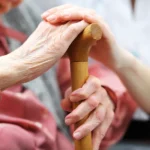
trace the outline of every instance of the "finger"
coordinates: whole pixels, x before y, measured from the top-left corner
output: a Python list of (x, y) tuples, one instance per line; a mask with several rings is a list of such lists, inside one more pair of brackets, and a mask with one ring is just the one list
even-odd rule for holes
[(87, 14), (85, 14), (83, 19), (87, 22), (94, 23), (99, 23), (99, 22), (102, 18), (95, 13), (96, 14), (85, 13)]
[(70, 125), (75, 123), (83, 119), (84, 118), (92, 111), (96, 108), (97, 108), (100, 103), (101, 99), (101, 94), (98, 90), (97, 92), (91, 95), (88, 99), (84, 101), (80, 104), (79, 104), (77, 108), (72, 111), (67, 117), (66, 115), (65, 121), (67, 125)]
[(99, 125), (101, 124), (101, 121), (102, 123), (105, 117), (106, 110), (104, 106), (102, 105), (100, 105), (89, 117), (83, 125), (82, 125), (77, 129), (76, 130), (73, 134), (73, 137), (77, 140), (79, 140), (90, 133), (92, 131)]
[(87, 9), (76, 7), (71, 7), (73, 8), (69, 8), (64, 10), (60, 12), (55, 13), (55, 18), (58, 18), (54, 20), (51, 16), (47, 17), (46, 20), (51, 23), (57, 23), (66, 22), (72, 20), (76, 21), (77, 20), (83, 20), (86, 13), (87, 14), (91, 14), (91, 15), (95, 14), (94, 10)]
[[(45, 33), (47, 35), (43, 35), (46, 37), (42, 40), (45, 42), (46, 40), (47, 44), (45, 46), (48, 51), (53, 54), (51, 58), (49, 58), (49, 61), (52, 61), (54, 63), (62, 57), (66, 52), (70, 45), (79, 34), (80, 33), (82, 32), (85, 27), (87, 27), (88, 24), (87, 23), (83, 21), (75, 22), (71, 21), (61, 25), (51, 25), (47, 22), (44, 21), (40, 24), (43, 24), (47, 26), (48, 30), (43, 31), (45, 32), (47, 31), (49, 32)], [(37, 30), (41, 29), (41, 26), (37, 28)], [(49, 38), (51, 42), (47, 42), (49, 41)], [(51, 35), (50, 33), (51, 31)]]
[[(51, 23), (59, 23), (63, 22), (72, 21), (83, 20), (83, 18), (80, 14), (80, 19), (76, 19), (74, 18), (73, 20), (72, 16), (73, 17), (71, 12), (75, 12), (74, 11), (77, 13), (76, 16), (77, 16), (78, 13), (77, 12), (81, 11), (84, 12), (77, 7), (70, 7), (72, 8), (64, 9), (63, 10), (58, 12), (58, 11), (55, 13), (53, 13), (53, 16), (49, 15), (51, 16), (47, 16), (46, 21), (50, 22)], [(55, 20), (52, 18), (55, 17)], [(81, 14), (83, 14), (82, 12)]]
[(44, 20), (49, 16), (52, 15), (52, 14), (57, 12), (58, 10), (58, 12), (64, 9), (66, 9), (72, 7), (72, 5), (70, 4), (67, 4), (63, 5), (56, 7), (50, 9), (44, 12), (41, 16)]
[(91, 95), (97, 91), (101, 86), (100, 80), (97, 78), (93, 76), (89, 76), (88, 80), (86, 82), (83, 86), (83, 87), (71, 93), (70, 98), (71, 101), (74, 102), (78, 102), (82, 100), (86, 99)]
[(109, 128), (113, 120), (114, 116), (114, 112), (112, 111), (107, 111), (106, 116), (106, 117), (102, 123), (93, 131), (92, 139), (93, 143), (93, 150), (99, 150), (99, 147), (101, 142), (105, 136), (107, 132), (107, 131)]
[(80, 33), (88, 26), (88, 23), (84, 22), (86, 21), (82, 21), (76, 22), (71, 21), (65, 24), (67, 27), (67, 28), (63, 33), (63, 35), (62, 35), (65, 41), (69, 41), (67, 42), (67, 46), (66, 49), (70, 48), (69, 47), (68, 43), (72, 43), (74, 40), (79, 34)]
[(61, 102), (61, 106), (64, 111), (71, 112), (72, 110), (72, 104), (69, 99), (65, 98), (67, 99), (63, 99)]
[(98, 23), (100, 26), (102, 31), (103, 37), (104, 38), (108, 38), (109, 40), (110, 35), (112, 38), (113, 35), (110, 29), (110, 28), (105, 22), (102, 17), (99, 16), (95, 14), (95, 15), (86, 14), (84, 17), (84, 19), (85, 21), (91, 23), (89, 22), (94, 23)]
[(72, 88), (70, 87), (66, 90), (65, 94), (65, 98), (68, 98), (70, 95), (72, 91)]

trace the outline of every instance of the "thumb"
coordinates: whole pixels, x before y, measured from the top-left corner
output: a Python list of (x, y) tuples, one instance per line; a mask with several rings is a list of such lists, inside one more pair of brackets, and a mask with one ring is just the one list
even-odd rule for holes
[(72, 104), (68, 98), (64, 99), (61, 101), (61, 106), (64, 111), (71, 112), (72, 110)]

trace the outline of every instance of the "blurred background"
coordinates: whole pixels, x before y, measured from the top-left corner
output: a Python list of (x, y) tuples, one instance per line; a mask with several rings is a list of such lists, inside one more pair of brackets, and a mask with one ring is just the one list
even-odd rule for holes
[[(138, 0), (134, 1), (126, 0), (24, 0), (22, 4), (19, 7), (12, 10), (8, 13), (3, 16), (4, 24), (11, 27), (16, 29), (29, 35), (33, 32), (41, 20), (40, 16), (44, 11), (53, 7), (67, 3), (71, 3), (80, 6), (94, 9), (98, 14), (102, 16), (109, 25), (115, 36), (117, 40), (120, 44), (131, 52), (142, 61), (146, 64), (150, 65), (150, 51), (149, 53), (150, 45), (149, 41), (150, 37), (150, 0)], [(69, 138), (68, 129), (63, 122), (65, 114), (62, 110), (60, 106), (61, 94), (57, 81), (56, 74), (56, 65), (52, 69), (47, 72), (42, 76), (36, 79), (31, 82), (25, 84), (24, 86), (34, 91), (41, 101), (53, 114), (61, 131), (63, 131)], [(133, 116), (133, 120), (129, 126), (127, 132), (120, 142), (111, 148), (110, 150), (146, 150), (150, 149), (150, 119), (149, 115), (144, 112), (139, 107)], [(15, 40), (9, 39), (9, 43), (12, 50), (18, 47), (21, 44)], [(57, 92), (59, 94), (53, 94)], [(54, 100), (50, 100), (48, 99), (56, 99)]]

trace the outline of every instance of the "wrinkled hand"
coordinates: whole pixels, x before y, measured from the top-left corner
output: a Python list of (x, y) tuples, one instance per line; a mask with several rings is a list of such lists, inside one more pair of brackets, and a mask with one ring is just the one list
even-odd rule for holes
[(42, 16), (42, 18), (48, 22), (55, 24), (55, 23), (59, 23), (66, 22), (70, 20), (84, 20), (89, 23), (98, 23), (100, 26), (103, 34), (102, 39), (99, 40), (96, 45), (92, 47), (91, 53), (91, 57), (103, 63), (107, 66), (111, 68), (115, 68), (114, 67), (120, 59), (121, 61), (121, 56), (119, 57), (120, 48), (117, 45), (113, 35), (108, 26), (101, 17), (96, 14), (93, 10), (88, 9), (70, 5), (61, 5), (63, 6), (56, 7), (49, 10), (45, 12)]
[(33, 33), (22, 46), (13, 52), (3, 57), (5, 61), (4, 69), (2, 70), (8, 70), (8, 73), (11, 67), (15, 71), (11, 72), (11, 76), (13, 80), (8, 83), (4, 83), (6, 87), (13, 85), (17, 83), (23, 83), (31, 80), (39, 76), (52, 67), (52, 65), (62, 57), (72, 42), (83, 29), (88, 25), (87, 23), (83, 21), (73, 22), (68, 22), (64, 24), (54, 25), (52, 25), (44, 21), (42, 22), (41, 22), (37, 28)]
[(23, 1), (21, 0), (0, 0), (0, 14), (8, 12), (11, 8), (15, 7), (21, 3)]
[[(70, 88), (66, 91), (65, 98), (62, 102), (61, 104), (63, 109), (67, 111), (71, 112), (67, 117), (66, 115), (65, 121), (67, 125), (71, 125), (81, 120), (90, 113), (89, 117), (85, 123), (81, 126), (73, 133), (73, 137), (78, 140), (85, 136), (90, 132), (92, 131), (93, 145), (93, 150), (98, 150), (99, 146), (107, 131), (112, 122), (114, 115), (114, 105), (112, 102), (105, 89), (101, 87), (101, 85), (100, 80), (95, 77), (91, 76), (90, 76), (87, 81), (83, 86), (83, 87), (71, 93), (71, 88)], [(81, 102), (81, 103), (76, 109), (72, 111), (72, 102)]]

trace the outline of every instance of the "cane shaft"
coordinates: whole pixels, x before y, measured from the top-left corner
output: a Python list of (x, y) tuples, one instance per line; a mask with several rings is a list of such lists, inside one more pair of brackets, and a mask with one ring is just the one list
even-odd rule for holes
[[(71, 71), (72, 89), (73, 91), (79, 88), (81, 88), (86, 81), (88, 77), (88, 56), (90, 49), (95, 42), (101, 38), (102, 34), (100, 28), (97, 24), (91, 24), (79, 35), (71, 45), (68, 50), (68, 52), (70, 60)], [(92, 142), (91, 133), (89, 133), (89, 134), (80, 140), (75, 140), (75, 150), (92, 150)], [(75, 124), (75, 129), (76, 129), (83, 124), (86, 120), (88, 116), (87, 115), (84, 119)], [(74, 109), (80, 104), (78, 103), (74, 103), (73, 106)]]
[[(88, 77), (88, 63), (86, 62), (72, 62), (71, 65), (71, 70), (72, 86), (72, 90), (75, 90), (82, 87)], [(77, 141), (76, 139), (75, 141), (75, 150), (92, 150), (91, 135), (91, 133), (82, 139)], [(87, 117), (84, 118), (84, 119), (75, 124), (75, 129), (76, 129), (80, 126), (86, 121)], [(74, 103), (73, 106), (74, 109), (80, 104), (78, 103)]]

